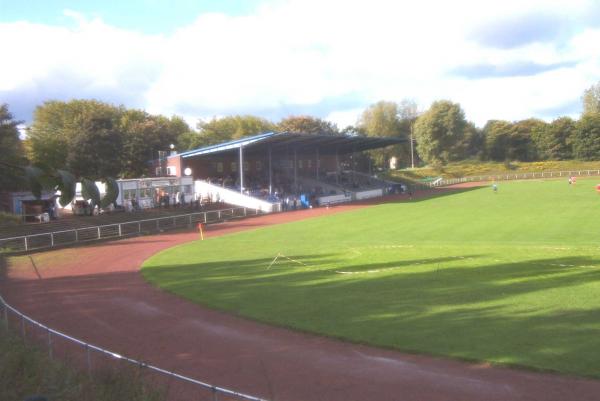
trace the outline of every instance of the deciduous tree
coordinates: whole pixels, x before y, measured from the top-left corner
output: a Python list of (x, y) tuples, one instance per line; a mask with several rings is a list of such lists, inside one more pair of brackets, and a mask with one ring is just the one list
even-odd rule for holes
[(599, 82), (584, 91), (582, 98), (583, 106), (583, 114), (600, 113), (600, 82)]
[(577, 123), (573, 138), (573, 150), (575, 158), (583, 160), (600, 160), (600, 113), (588, 113), (583, 115)]
[(573, 137), (576, 127), (576, 122), (572, 119), (568, 117), (561, 117), (554, 120), (549, 124), (546, 125), (541, 136), (537, 140), (537, 145), (541, 156), (546, 159), (558, 160), (573, 159), (573, 150), (572, 145)]
[(333, 135), (339, 134), (339, 130), (335, 124), (318, 118), (304, 115), (299, 116), (290, 116), (283, 119), (277, 124), (277, 130), (281, 132), (308, 134)]
[[(10, 112), (7, 103), (0, 105), (0, 162), (12, 165), (18, 165), (25, 164), (25, 160), (22, 142), (19, 137), (18, 125), (21, 123), (15, 120)], [(2, 170), (6, 172), (0, 175), (0, 189), (7, 190), (17, 189), (22, 186), (21, 181), (18, 176), (18, 172), (11, 169), (4, 165)]]
[(463, 140), (467, 122), (463, 112), (459, 104), (444, 100), (433, 102), (429, 110), (419, 117), (416, 121), (414, 131), (417, 142), (417, 147), (420, 157), (429, 164), (444, 164), (450, 161), (456, 160), (460, 157), (461, 151), (460, 146)]

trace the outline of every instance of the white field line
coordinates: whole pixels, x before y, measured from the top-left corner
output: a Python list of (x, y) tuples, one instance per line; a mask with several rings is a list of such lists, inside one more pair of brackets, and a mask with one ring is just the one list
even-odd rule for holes
[(286, 256), (286, 255), (279, 253), (277, 255), (269, 265), (266, 269), (270, 269), (272, 266), (277, 260), (277, 259), (281, 257), (287, 259), (292, 262), (299, 264), (306, 267), (310, 267), (308, 265), (302, 262), (291, 258)]

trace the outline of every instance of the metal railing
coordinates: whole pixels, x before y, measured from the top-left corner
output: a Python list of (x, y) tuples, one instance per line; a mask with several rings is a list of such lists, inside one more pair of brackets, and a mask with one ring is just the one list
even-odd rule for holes
[(567, 171), (534, 172), (517, 174), (512, 173), (508, 174), (495, 174), (474, 176), (450, 179), (444, 179), (427, 185), (431, 187), (437, 187), (451, 185), (468, 182), (489, 181), (521, 180), (525, 179), (548, 178), (573, 177), (576, 176), (600, 176), (600, 170), (571, 170)]
[[(3, 309), (3, 316), (2, 318), (7, 330), (9, 327), (10, 318), (9, 313), (13, 315), (13, 320), (15, 324), (21, 326), (15, 330), (19, 332), (24, 341), (27, 335), (26, 324), (28, 324), (39, 331), (38, 338), (44, 338), (44, 341), (47, 345), (50, 358), (53, 359), (53, 345), (57, 339), (65, 340), (72, 344), (76, 345), (84, 354), (88, 372), (91, 377), (93, 369), (91, 356), (93, 352), (101, 354), (109, 358), (113, 361), (119, 361), (170, 378), (193, 385), (200, 389), (209, 393), (213, 401), (217, 401), (220, 395), (238, 400), (261, 401), (267, 401), (264, 399), (214, 385), (195, 379), (137, 360), (128, 357), (86, 342), (51, 328), (29, 317), (10, 305), (0, 295), (0, 305)], [(33, 333), (30, 332), (28, 337), (33, 338)]]
[(20, 252), (50, 248), (88, 241), (92, 241), (104, 239), (112, 239), (134, 235), (158, 232), (178, 228), (191, 227), (199, 223), (207, 224), (219, 222), (229, 219), (257, 215), (263, 213), (260, 209), (241, 207), (215, 210), (179, 215), (132, 221), (57, 231), (4, 238), (0, 238), (0, 248), (8, 252)]

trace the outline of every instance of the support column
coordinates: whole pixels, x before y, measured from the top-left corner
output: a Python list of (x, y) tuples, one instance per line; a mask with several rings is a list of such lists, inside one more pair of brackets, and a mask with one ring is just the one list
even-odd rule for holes
[(355, 179), (356, 162), (355, 160), (356, 156), (356, 152), (355, 147), (353, 147), (352, 156), (352, 183), (354, 187)]
[(336, 148), (335, 152), (336, 170), (336, 184), (340, 185), (339, 184), (339, 179), (340, 171), (339, 160), (338, 149)]
[(298, 150), (294, 149), (294, 164), (293, 168), (294, 180), (294, 189), (297, 193), (298, 188), (297, 181), (297, 151)]
[(272, 195), (272, 150), (270, 145), (268, 149), (269, 173), (269, 194)]
[(243, 193), (244, 181), (243, 182), (244, 177), (243, 172), (243, 148), (244, 147), (240, 146), (239, 151), (239, 163), (240, 183), (240, 193)]
[(320, 166), (319, 153), (319, 149), (317, 146), (316, 151), (316, 180), (319, 181), (319, 170)]

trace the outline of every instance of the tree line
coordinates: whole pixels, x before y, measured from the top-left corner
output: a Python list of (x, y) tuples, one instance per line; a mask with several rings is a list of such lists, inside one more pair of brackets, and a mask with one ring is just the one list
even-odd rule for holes
[[(333, 123), (311, 116), (289, 116), (276, 123), (254, 115), (237, 115), (198, 121), (195, 131), (179, 116), (166, 117), (93, 100), (48, 101), (36, 108), (31, 126), (26, 129), (26, 139), (19, 140), (19, 121), (15, 121), (6, 104), (0, 105), (0, 163), (16, 165), (32, 165), (48, 170), (68, 170), (76, 176), (97, 179), (104, 177), (140, 177), (148, 174), (151, 161), (156, 159), (159, 151), (167, 151), (172, 143), (179, 152), (270, 131), (311, 134), (378, 136), (402, 138), (404, 142), (395, 146), (369, 152), (368, 156), (376, 164), (384, 168), (391, 157), (397, 157), (401, 166), (411, 166), (411, 138), (414, 139), (414, 157), (418, 164), (442, 165), (449, 162), (470, 159), (501, 161), (509, 160), (522, 161), (578, 159), (585, 160), (600, 160), (600, 83), (592, 86), (583, 93), (583, 113), (577, 121), (569, 117), (560, 117), (549, 123), (533, 118), (517, 121), (490, 120), (481, 129), (468, 121), (460, 105), (448, 100), (435, 101), (425, 112), (418, 111), (415, 101), (405, 100), (398, 102), (380, 101), (366, 108), (355, 125), (340, 129)], [(19, 187), (19, 180), (10, 174), (1, 174), (0, 189), (13, 189)]]

